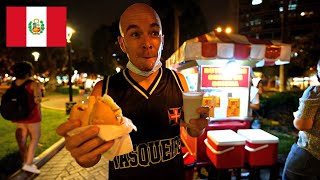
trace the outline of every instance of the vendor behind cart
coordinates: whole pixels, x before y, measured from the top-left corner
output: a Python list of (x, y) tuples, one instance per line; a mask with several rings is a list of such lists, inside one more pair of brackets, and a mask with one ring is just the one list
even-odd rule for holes
[(251, 71), (251, 81), (250, 98), (250, 103), (249, 116), (252, 117), (253, 115), (253, 111), (256, 111), (260, 109), (260, 105), (259, 92), (259, 88), (253, 85), (252, 81), (254, 77), (254, 74), (252, 69)]

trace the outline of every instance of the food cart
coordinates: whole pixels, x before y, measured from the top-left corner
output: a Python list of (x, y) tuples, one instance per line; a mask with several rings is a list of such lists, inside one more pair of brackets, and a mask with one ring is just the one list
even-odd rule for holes
[(250, 38), (237, 34), (229, 34), (213, 31), (184, 42), (179, 49), (166, 60), (166, 67), (176, 70), (185, 76), (189, 86), (190, 91), (200, 91), (204, 92), (203, 105), (210, 106), (210, 118), (209, 125), (203, 135), (197, 138), (190, 137), (185, 130), (181, 127), (181, 138), (183, 143), (189, 154), (195, 157), (196, 165), (201, 167), (211, 163), (206, 154), (206, 147), (204, 141), (207, 135), (207, 131), (216, 130), (230, 129), (236, 132), (239, 129), (246, 129), (250, 128), (249, 104), (250, 100), (251, 80), (252, 67), (259, 67), (286, 64), (290, 61), (291, 45), (273, 41), (269, 41)]

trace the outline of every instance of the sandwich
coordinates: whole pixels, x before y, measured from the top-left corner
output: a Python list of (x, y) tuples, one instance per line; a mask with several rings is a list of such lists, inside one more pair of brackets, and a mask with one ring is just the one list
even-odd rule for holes
[(82, 127), (90, 125), (120, 125), (123, 123), (122, 114), (121, 108), (116, 104), (110, 96), (106, 95), (102, 97), (89, 96), (88, 102), (88, 106), (82, 103), (78, 103), (73, 106), (71, 110), (69, 120), (79, 120), (81, 121), (81, 125)]

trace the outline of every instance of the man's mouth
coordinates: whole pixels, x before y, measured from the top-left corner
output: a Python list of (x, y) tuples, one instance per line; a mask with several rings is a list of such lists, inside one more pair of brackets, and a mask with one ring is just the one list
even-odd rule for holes
[(145, 52), (140, 52), (142, 53), (138, 54), (138, 57), (141, 57), (146, 59), (155, 58), (157, 57), (158, 53), (157, 52), (143, 51)]

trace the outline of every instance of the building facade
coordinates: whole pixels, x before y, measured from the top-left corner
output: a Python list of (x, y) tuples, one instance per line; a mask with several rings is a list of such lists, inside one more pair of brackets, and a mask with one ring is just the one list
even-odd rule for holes
[[(245, 35), (261, 39), (274, 39), (285, 40), (289, 41), (298, 36), (302, 36), (309, 33), (318, 31), (320, 28), (320, 0), (257, 0), (259, 1), (251, 0), (239, 0), (239, 14), (238, 19), (239, 29), (239, 33)], [(259, 2), (256, 4), (253, 2)]]

